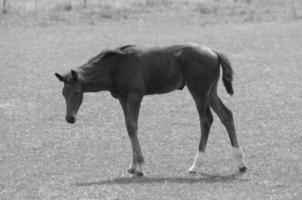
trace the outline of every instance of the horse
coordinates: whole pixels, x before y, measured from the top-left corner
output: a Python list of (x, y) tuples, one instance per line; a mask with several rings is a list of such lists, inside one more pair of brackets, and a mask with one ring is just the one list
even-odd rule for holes
[(175, 45), (155, 47), (142, 47), (134, 45), (128, 45), (122, 46), (112, 49), (106, 49), (91, 59), (85, 64), (62, 75), (57, 73), (55, 75), (64, 85), (62, 93), (65, 98), (66, 104), (66, 121), (69, 123), (75, 123), (77, 113), (81, 105), (84, 93), (88, 92), (109, 91), (113, 98), (118, 99), (123, 110), (127, 131), (131, 141), (133, 154), (132, 161), (127, 171), (131, 174), (138, 176), (143, 176), (143, 172), (144, 158), (139, 140), (137, 136), (139, 111), (142, 100), (145, 95), (150, 95), (167, 93), (176, 90), (183, 90), (186, 85), (195, 102), (199, 116), (201, 135), (198, 150), (192, 165), (188, 170), (190, 174), (195, 174), (204, 161), (204, 157), (209, 133), (213, 120), (211, 109), (217, 114), (220, 120), (227, 130), (232, 148), (233, 155), (240, 172), (244, 172), (247, 168), (244, 160), (244, 156), (238, 141), (234, 125), (233, 114), (223, 103), (217, 93), (217, 86), (220, 75), (220, 66), (222, 69), (222, 80), (228, 94), (232, 95), (234, 93), (232, 84), (233, 76), (233, 72), (230, 61), (224, 54), (205, 46), (197, 44), (183, 44), (181, 45)]

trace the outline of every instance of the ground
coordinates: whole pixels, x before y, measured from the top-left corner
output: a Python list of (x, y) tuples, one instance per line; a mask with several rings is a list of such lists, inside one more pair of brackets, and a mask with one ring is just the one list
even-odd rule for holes
[[(226, 15), (222, 23), (220, 14), (217, 19), (211, 10), (200, 15), (193, 12), (178, 13), (180, 6), (172, 9), (166, 5), (142, 15), (139, 11), (132, 15), (127, 12), (127, 17), (115, 17), (110, 13), (99, 18), (87, 19), (85, 13), (73, 21), (71, 14), (59, 13), (56, 18), (46, 17), (33, 22), (35, 14), (30, 14), (21, 19), (18, 13), (1, 14), (0, 35), (0, 98), (0, 199), (6, 200), (17, 199), (162, 199), (302, 199), (302, 124), (302, 67), (302, 22), (297, 13), (290, 17), (277, 18), (273, 17), (260, 17), (242, 21), (242, 15)], [(122, 112), (118, 102), (112, 98), (108, 92), (86, 94), (78, 116), (78, 121), (74, 126), (64, 122), (65, 104), (61, 92), (62, 84), (54, 77), (54, 72), (61, 73), (82, 64), (105, 48), (109, 48), (124, 44), (156, 45), (195, 42), (213, 47), (229, 56), (235, 72), (234, 83), (235, 94), (231, 97), (227, 95), (220, 81), (219, 94), (227, 106), (233, 111), (238, 135), (249, 168), (246, 173), (240, 174), (231, 157), (231, 147), (226, 131), (215, 114), (207, 149), (206, 163), (195, 176), (190, 176), (186, 170), (191, 166), (198, 147), (198, 142), (200, 135), (197, 111), (193, 101), (187, 89), (163, 95), (149, 96), (143, 100), (139, 123), (139, 135), (146, 161), (144, 178), (135, 178), (127, 174), (126, 170), (131, 160), (131, 148), (124, 124)]]

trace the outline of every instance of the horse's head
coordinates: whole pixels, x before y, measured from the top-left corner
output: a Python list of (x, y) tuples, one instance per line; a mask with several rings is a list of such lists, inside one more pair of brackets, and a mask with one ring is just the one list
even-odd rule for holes
[(61, 75), (57, 73), (55, 73), (56, 76), (59, 80), (60, 81), (64, 83), (64, 85), (62, 93), (65, 99), (66, 103), (66, 121), (69, 123), (75, 123), (76, 119), (76, 115), (79, 109), (83, 99), (83, 84), (82, 84), (78, 74), (73, 70), (71, 70), (71, 72), (65, 75)]

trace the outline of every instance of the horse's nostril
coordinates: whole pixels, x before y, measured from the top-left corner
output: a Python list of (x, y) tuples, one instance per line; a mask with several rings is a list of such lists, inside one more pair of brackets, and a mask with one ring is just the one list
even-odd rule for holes
[(75, 123), (75, 117), (71, 116), (66, 116), (66, 120), (67, 122), (72, 124)]

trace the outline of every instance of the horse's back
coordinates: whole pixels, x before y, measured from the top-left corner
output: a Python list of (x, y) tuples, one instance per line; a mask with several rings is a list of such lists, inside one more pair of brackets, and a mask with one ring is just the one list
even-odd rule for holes
[(216, 53), (208, 47), (191, 43), (193, 44), (174, 45), (163, 47), (143, 47), (128, 45), (122, 49), (128, 57), (122, 64), (127, 68), (128, 80), (135, 80), (136, 84), (140, 83), (143, 86), (145, 94), (155, 94), (166, 93), (177, 89), (181, 89), (188, 83), (197, 81), (193, 79), (212, 79), (212, 77), (217, 71), (217, 65), (219, 70), (219, 64)]
[(189, 44), (184, 44), (164, 46), (151, 47), (147, 47), (132, 45), (126, 45), (122, 47), (120, 47), (126, 54), (133, 55), (148, 62), (148, 64), (153, 64), (153, 62), (158, 62), (162, 63), (163, 59), (167, 60), (172, 58), (176, 60), (179, 60), (179, 58), (186, 59), (191, 58), (198, 59), (202, 59), (217, 60), (217, 54), (210, 48), (206, 46), (197, 44), (198, 43), (187, 43)]

